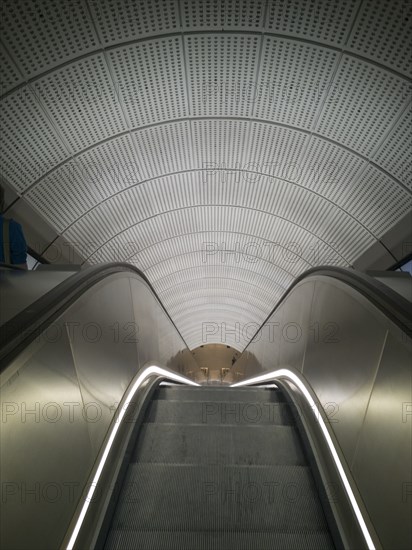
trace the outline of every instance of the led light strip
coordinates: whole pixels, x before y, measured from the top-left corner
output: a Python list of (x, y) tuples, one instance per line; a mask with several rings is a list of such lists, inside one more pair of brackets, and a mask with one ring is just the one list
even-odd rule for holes
[(276, 377), (284, 377), (293, 381), (303, 394), (308, 402), (316, 418), (319, 423), (330, 450), (344, 486), (358, 521), (369, 550), (375, 550), (375, 546), (369, 532), (347, 477), (332, 440), (317, 405), (302, 381), (297, 375), (288, 369), (281, 369), (244, 381), (233, 384), (230, 387), (237, 387), (264, 382), (271, 380)]
[(154, 365), (146, 368), (140, 376), (135, 381), (127, 395), (125, 403), (122, 408), (114, 425), (112, 431), (108, 440), (99, 464), (88, 492), (86, 499), (67, 546), (67, 550), (72, 550), (74, 546), (88, 509), (90, 503), (94, 493), (115, 438), (124, 416), (127, 410), (130, 400), (134, 395), (139, 387), (145, 379), (154, 374), (163, 376), (168, 379), (184, 383), (188, 385), (199, 386), (201, 385), (177, 374), (172, 373)]

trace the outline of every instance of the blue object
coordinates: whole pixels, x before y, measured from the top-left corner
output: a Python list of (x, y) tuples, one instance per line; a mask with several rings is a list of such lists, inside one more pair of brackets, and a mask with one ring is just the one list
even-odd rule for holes
[[(11, 264), (24, 264), (27, 260), (27, 246), (21, 225), (14, 220), (10, 218), (9, 225), (10, 255)], [(0, 262), (5, 262), (3, 236), (3, 221), (4, 217), (0, 214)]]

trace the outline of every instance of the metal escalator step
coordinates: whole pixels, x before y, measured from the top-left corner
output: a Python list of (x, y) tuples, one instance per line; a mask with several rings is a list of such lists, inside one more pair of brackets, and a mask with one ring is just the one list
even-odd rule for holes
[(113, 530), (174, 531), (188, 532), (197, 531), (273, 531), (285, 533), (303, 533), (327, 531), (327, 525), (310, 470), (302, 466), (198, 466), (130, 463), (112, 525)]
[(146, 423), (142, 426), (136, 448), (132, 458), (132, 462), (191, 464), (211, 464), (268, 465), (272, 464), (305, 465), (306, 461), (296, 429), (292, 426), (245, 425), (226, 426), (228, 425), (213, 426), (207, 425), (199, 426), (159, 423)]
[(193, 387), (187, 386), (174, 386), (172, 387), (160, 387), (157, 391), (155, 398), (165, 400), (214, 401), (220, 401), (229, 402), (233, 401), (242, 402), (284, 402), (285, 398), (283, 393), (276, 389), (248, 388)]
[(160, 530), (155, 531), (117, 530), (110, 533), (106, 545), (106, 550), (180, 550), (185, 549), (198, 550), (329, 550), (333, 548), (329, 534), (324, 532), (292, 533), (248, 531), (236, 532), (222, 531), (218, 532), (200, 531), (185, 532)]
[(273, 403), (256, 401), (252, 402), (233, 402), (201, 400), (197, 401), (165, 400), (154, 400), (151, 404), (146, 419), (149, 422), (214, 425), (274, 425), (293, 424), (293, 418), (288, 405), (280, 402)]

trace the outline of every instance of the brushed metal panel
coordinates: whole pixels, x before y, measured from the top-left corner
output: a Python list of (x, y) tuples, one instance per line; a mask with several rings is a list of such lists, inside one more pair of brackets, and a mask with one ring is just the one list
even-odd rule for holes
[[(85, 489), (90, 473), (118, 404), (139, 369), (139, 363), (150, 361), (158, 363), (160, 358), (175, 371), (187, 373), (200, 381), (205, 380), (193, 357), (147, 285), (138, 280), (136, 276), (119, 274), (105, 279), (86, 292), (57, 320), (52, 323), (2, 374), (2, 404), (0, 462), (2, 483), (1, 546), (13, 550), (32, 548), (41, 550), (58, 548), (71, 520), (77, 504)], [(145, 327), (141, 334), (133, 331), (139, 327)]]
[(146, 286), (144, 283), (138, 280), (131, 280), (131, 296), (134, 315), (138, 328), (138, 342), (137, 346), (138, 354), (138, 363), (140, 368), (152, 358), (159, 356), (159, 341), (157, 337), (159, 313), (156, 309), (156, 307), (152, 307), (152, 301)]
[(0, 325), (10, 320), (21, 311), (33, 303), (68, 277), (74, 273), (71, 271), (56, 271), (50, 272), (46, 275), (44, 271), (13, 271), (0, 271), (0, 302), (1, 306), (0, 313)]
[(88, 291), (64, 314), (64, 321), (68, 327), (75, 366), (81, 389), (84, 406), (89, 408), (91, 421), (87, 424), (94, 451), (98, 451), (117, 407), (133, 376), (138, 369), (137, 347), (135, 330), (136, 326), (131, 305), (131, 294), (128, 276), (121, 276), (104, 280)]
[(393, 334), (389, 334), (386, 343), (364, 421), (353, 468), (354, 476), (374, 524), (384, 548), (408, 549), (412, 547), (411, 509), (412, 499), (411, 493), (412, 479), (412, 371), (411, 366), (412, 340), (407, 341)]
[(378, 366), (386, 333), (386, 326), (380, 322), (379, 312), (357, 293), (339, 284), (317, 281), (315, 289), (310, 324), (308, 332), (309, 337), (302, 372), (309, 381), (322, 405), (330, 404), (334, 411), (332, 427), (338, 439), (346, 460), (351, 463), (354, 455), (357, 438), (360, 432), (369, 397)]
[(266, 322), (264, 327), (260, 330), (262, 335), (261, 340), (256, 339), (255, 343), (250, 349), (250, 350), (262, 364), (266, 370), (270, 370), (280, 365), (280, 343), (282, 335), (282, 330), (284, 313), (284, 309), (281, 305), (271, 318)]
[(307, 341), (311, 338), (310, 323), (310, 315), (315, 285), (314, 281), (306, 281), (297, 287), (287, 301), (287, 306), (282, 307), (284, 310), (281, 329), (279, 360), (279, 365), (283, 367), (292, 367), (299, 371), (302, 371), (304, 362), (305, 352)]
[(87, 422), (82, 415), (82, 395), (78, 384), (67, 334), (63, 322), (58, 322), (38, 338), (41, 343), (32, 345), (33, 354), (1, 387), (2, 411), (0, 461), (2, 485), (1, 548), (14, 549), (31, 548), (40, 550), (57, 548), (66, 527), (71, 518), (73, 506), (81, 496), (82, 489), (94, 460)]

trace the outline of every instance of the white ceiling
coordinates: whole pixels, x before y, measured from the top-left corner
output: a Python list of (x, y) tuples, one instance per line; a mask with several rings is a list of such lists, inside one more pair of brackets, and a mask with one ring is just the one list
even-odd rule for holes
[[(411, 1), (396, 0), (3, 0), (1, 37), (2, 129), (2, 175), (10, 185), (91, 263), (126, 260), (144, 271), (191, 348), (205, 343), (204, 324), (220, 329), (206, 342), (222, 342), (222, 322), (229, 332), (238, 323), (261, 323), (297, 274), (316, 264), (350, 265), (411, 209), (410, 147), (411, 141)], [(226, 342), (241, 350), (247, 341), (226, 333)]]

